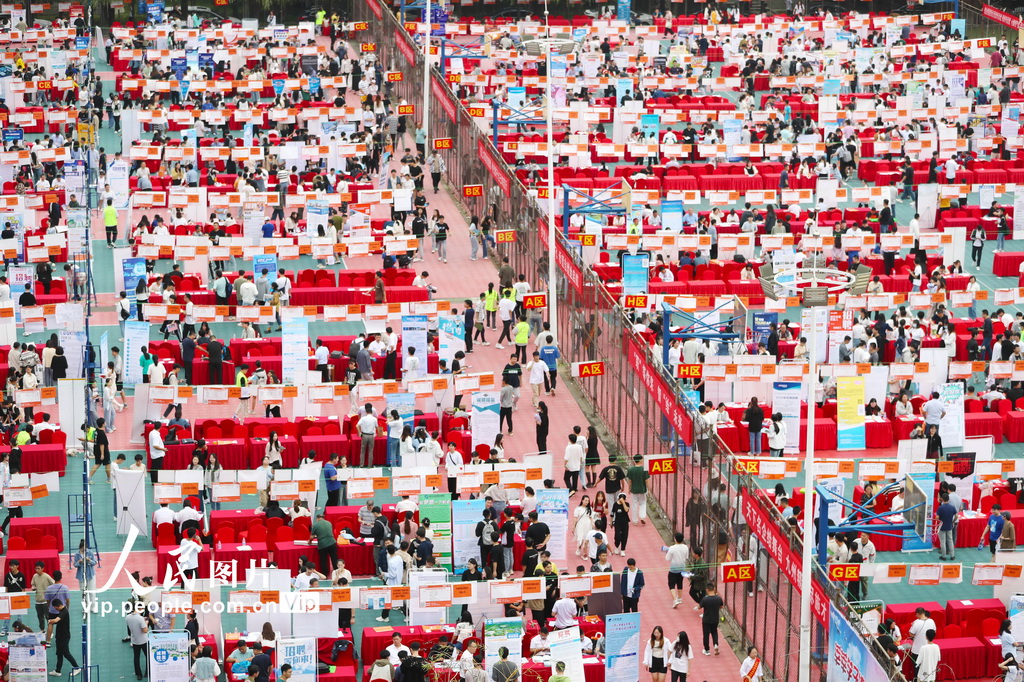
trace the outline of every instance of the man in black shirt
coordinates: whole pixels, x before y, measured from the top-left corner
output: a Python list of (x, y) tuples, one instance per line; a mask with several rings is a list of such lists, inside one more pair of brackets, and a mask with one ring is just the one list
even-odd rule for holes
[(529, 514), (530, 524), (526, 532), (526, 539), (533, 539), (533, 544), (537, 551), (539, 552), (545, 549), (548, 540), (550, 536), (550, 530), (547, 524), (538, 521), (538, 515), (536, 511), (531, 511)]
[(492, 570), (491, 579), (500, 579), (504, 574), (506, 569), (504, 559), (504, 549), (501, 545), (500, 540), (500, 533), (494, 531), (491, 535), (492, 542), (488, 564)]
[(517, 354), (513, 353), (510, 357), (509, 363), (503, 369), (501, 378), (505, 381), (514, 389), (516, 398), (518, 401), (519, 391), (521, 385), (522, 367), (519, 363)]
[(26, 581), (25, 574), (20, 571), (20, 563), (17, 559), (9, 561), (8, 571), (5, 575), (4, 580), (4, 587), (8, 593), (17, 592), (23, 592), (25, 587)]
[(261, 642), (255, 642), (252, 646), (254, 655), (250, 662), (250, 668), (255, 667), (260, 671), (256, 678), (256, 682), (269, 682), (269, 674), (272, 667), (272, 662), (271, 657), (267, 654), (263, 653), (263, 646)]
[(69, 615), (67, 607), (61, 599), (54, 599), (50, 605), (57, 610), (56, 616), (48, 620), (47, 639), (48, 645), (53, 637), (56, 642), (56, 652), (57, 658), (55, 671), (59, 676), (65, 658), (72, 666), (72, 676), (78, 673), (79, 665), (71, 653), (69, 647), (71, 636)]
[(208, 383), (212, 385), (219, 385), (223, 383), (222, 371), (223, 363), (223, 353), (224, 347), (222, 342), (217, 339), (212, 333), (210, 339), (207, 343), (206, 347), (208, 354)]
[(506, 571), (510, 573), (514, 572), (515, 568), (514, 561), (514, 543), (516, 532), (516, 523), (513, 517), (512, 511), (507, 507), (503, 511), (503, 521), (500, 529), (501, 537), (501, 543), (503, 551), (503, 561)]
[(523, 577), (532, 576), (536, 574), (539, 561), (539, 552), (534, 546), (534, 540), (530, 537), (525, 538), (526, 549), (522, 557)]
[(429, 660), (437, 662), (448, 661), (453, 657), (454, 649), (450, 641), (448, 635), (442, 635), (438, 643), (432, 647), (429, 653)]
[(710, 642), (713, 641), (715, 653), (718, 656), (719, 648), (719, 640), (718, 629), (720, 621), (720, 612), (725, 603), (717, 593), (716, 584), (710, 583), (707, 587), (707, 595), (701, 600), (699, 607), (701, 616), (703, 636), (703, 652), (706, 656), (710, 651)]
[(425, 682), (431, 666), (427, 661), (419, 655), (420, 645), (419, 641), (410, 643), (410, 655), (403, 660), (399, 667), (403, 682)]

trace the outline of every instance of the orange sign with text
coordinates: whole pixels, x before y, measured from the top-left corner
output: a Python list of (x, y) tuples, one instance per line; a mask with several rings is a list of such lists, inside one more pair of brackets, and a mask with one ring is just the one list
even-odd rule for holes
[(517, 234), (515, 230), (500, 230), (495, 232), (496, 243), (512, 243), (517, 241)]
[(681, 364), (676, 367), (678, 367), (678, 378), (683, 378), (698, 379), (702, 377), (702, 364)]
[(593, 361), (591, 362), (586, 362), (572, 363), (572, 376), (580, 378), (594, 377), (604, 375), (605, 369), (603, 361)]
[(625, 295), (623, 305), (626, 308), (641, 308), (646, 309), (648, 305), (649, 296), (641, 294), (639, 295)]
[(676, 473), (676, 461), (674, 457), (668, 456), (663, 457), (647, 458), (647, 463), (648, 473), (651, 475), (663, 475)]
[(860, 572), (861, 564), (829, 564), (829, 578), (834, 581), (855, 581), (860, 579)]
[(433, 141), (433, 149), (437, 150), (452, 149), (453, 147), (453, 140), (450, 138), (438, 138)]
[(754, 581), (755, 577), (754, 567), (753, 563), (725, 563), (722, 565), (723, 571), (723, 575), (722, 579), (723, 583), (749, 582)]
[(375, 52), (377, 51), (377, 47), (376, 43), (361, 43), (361, 52), (366, 53)]
[(463, 196), (466, 198), (483, 197), (483, 186), (480, 184), (476, 184), (474, 185), (467, 185), (463, 187)]
[(526, 294), (523, 298), (523, 308), (530, 309), (543, 308), (547, 306), (546, 294)]

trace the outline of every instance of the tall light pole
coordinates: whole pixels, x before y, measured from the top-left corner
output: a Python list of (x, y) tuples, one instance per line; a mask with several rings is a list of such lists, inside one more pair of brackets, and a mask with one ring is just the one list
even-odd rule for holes
[(432, 145), (429, 135), (429, 118), (430, 84), (431, 75), (430, 70), (430, 52), (432, 28), (431, 11), (431, 0), (425, 0), (424, 18), (425, 28), (424, 44), (423, 95), (422, 128), (424, 133), (424, 160), (427, 156)]
[(801, 295), (803, 306), (812, 310), (810, 329), (800, 330), (809, 338), (808, 397), (808, 426), (806, 440), (804, 491), (804, 514), (801, 581), (800, 588), (800, 616), (798, 678), (799, 682), (811, 682), (811, 645), (812, 613), (811, 604), (814, 564), (813, 560), (815, 505), (815, 418), (816, 392), (818, 381), (817, 354), (818, 309), (828, 306), (828, 295), (849, 291), (851, 295), (860, 295), (865, 292), (872, 273), (871, 268), (861, 265), (856, 272), (847, 272), (821, 267), (802, 267), (788, 268), (776, 274), (770, 266), (762, 266), (760, 280), (766, 295), (775, 300), (785, 292)]

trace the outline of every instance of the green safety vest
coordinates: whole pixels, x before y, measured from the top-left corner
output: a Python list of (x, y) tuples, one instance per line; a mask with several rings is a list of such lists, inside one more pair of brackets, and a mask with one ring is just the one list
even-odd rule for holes
[(485, 309), (488, 311), (497, 311), (498, 295), (498, 291), (490, 291), (485, 294)]

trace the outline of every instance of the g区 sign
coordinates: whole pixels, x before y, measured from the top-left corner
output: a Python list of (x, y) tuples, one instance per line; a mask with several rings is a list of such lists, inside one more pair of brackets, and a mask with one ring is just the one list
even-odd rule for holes
[(861, 564), (830, 564), (828, 567), (828, 573), (829, 577), (832, 581), (843, 582), (850, 582), (860, 580), (860, 574)]

